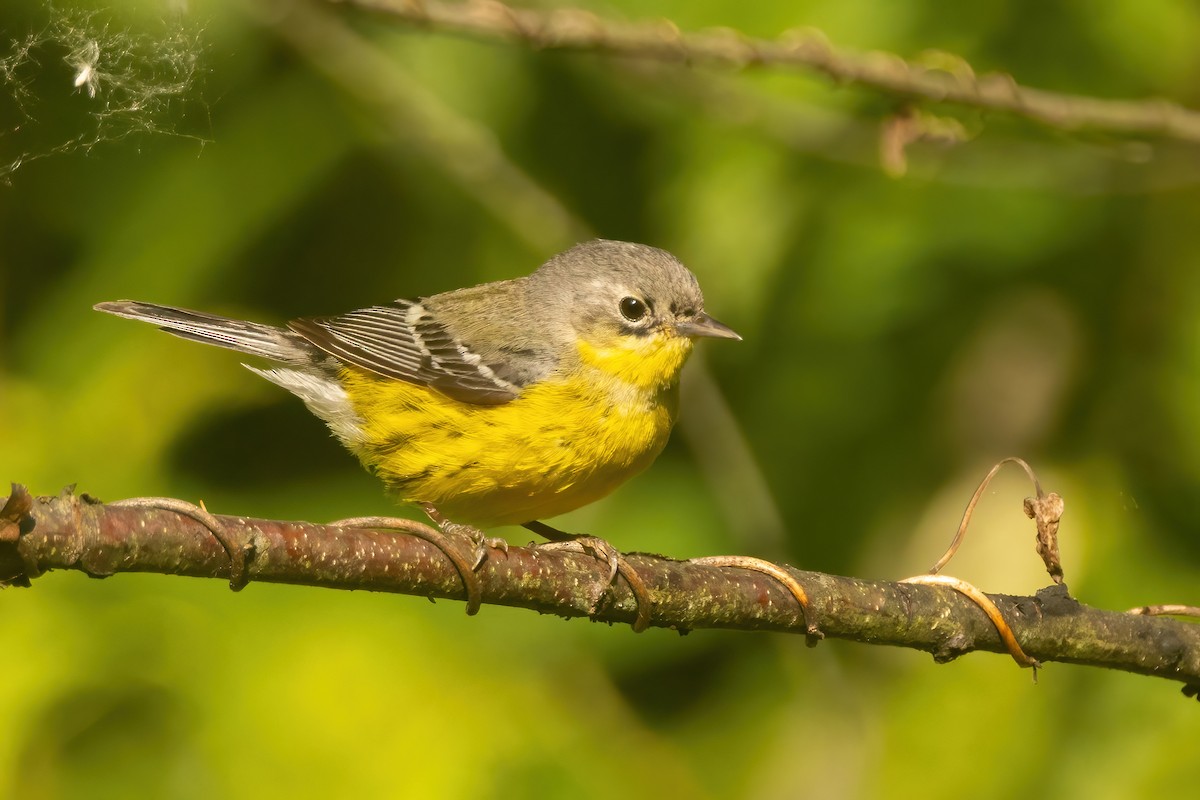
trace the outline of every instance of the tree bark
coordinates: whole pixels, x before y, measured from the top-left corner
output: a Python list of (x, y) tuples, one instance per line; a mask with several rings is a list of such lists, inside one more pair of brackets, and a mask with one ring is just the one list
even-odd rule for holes
[[(109, 505), (67, 489), (56, 497), (32, 497), (17, 484), (0, 513), (0, 585), (26, 586), (49, 570), (69, 568), (102, 578), (126, 571), (213, 578), (231, 578), (228, 551), (202, 523), (172, 511)], [(394, 532), (218, 515), (227, 538), (245, 549), (248, 581), (389, 592), (450, 599), (464, 599), (464, 584), (454, 565), (437, 546), (418, 537)], [(1028, 655), (1043, 662), (1064, 662), (1110, 668), (1183, 682), (1185, 694), (1195, 695), (1200, 683), (1200, 626), (1172, 619), (1090, 608), (1071, 598), (1065, 585), (1057, 585), (1029, 597), (991, 595)], [(857, 579), (787, 568), (807, 592), (815, 623), (826, 637), (924, 650), (943, 662), (975, 650), (1006, 653), (998, 633), (980, 608), (946, 587)], [(651, 625), (683, 631), (710, 628), (805, 633), (805, 618), (791, 594), (773, 578), (748, 570), (691, 563), (653, 554), (625, 554), (648, 586), (653, 605)], [(608, 565), (586, 554), (513, 546), (506, 553), (493, 549), (478, 570), (483, 603), (520, 607), (563, 617), (587, 616), (601, 622), (633, 622), (638, 609), (625, 583), (608, 584)]]

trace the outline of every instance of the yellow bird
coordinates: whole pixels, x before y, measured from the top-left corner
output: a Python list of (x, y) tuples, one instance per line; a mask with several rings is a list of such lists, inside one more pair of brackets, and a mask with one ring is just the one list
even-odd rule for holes
[(519, 523), (551, 538), (574, 538), (536, 522), (596, 501), (651, 464), (664, 447), (677, 416), (679, 375), (697, 337), (741, 339), (733, 330), (707, 315), (697, 278), (670, 253), (646, 245), (596, 239), (556, 255), (530, 275), (357, 310), (337, 316), (301, 318), (279, 327), (143, 302), (120, 301), (97, 304), (97, 310), (152, 323), (177, 336), (227, 348), (276, 363), (268, 369), (247, 368), (295, 394), (402, 501), (419, 505), (439, 524), (458, 523), (482, 528)]

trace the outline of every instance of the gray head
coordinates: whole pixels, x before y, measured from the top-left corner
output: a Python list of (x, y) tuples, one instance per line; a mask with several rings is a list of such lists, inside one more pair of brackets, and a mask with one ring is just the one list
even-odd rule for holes
[(645, 336), (657, 334), (688, 337), (740, 338), (735, 332), (705, 314), (703, 296), (695, 276), (674, 256), (661, 249), (634, 243), (598, 239), (582, 243), (552, 258), (528, 278), (530, 296), (538, 298), (543, 308), (568, 308), (570, 326), (577, 333), (588, 332), (591, 338), (605, 339), (611, 336)]

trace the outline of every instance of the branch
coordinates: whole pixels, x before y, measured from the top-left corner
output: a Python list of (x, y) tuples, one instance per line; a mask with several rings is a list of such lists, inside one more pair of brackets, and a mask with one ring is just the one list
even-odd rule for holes
[[(121, 572), (146, 572), (214, 578), (230, 578), (230, 560), (223, 545), (197, 520), (169, 511), (106, 504), (68, 490), (55, 497), (32, 498), (16, 485), (0, 516), (0, 585), (24, 585), (51, 569), (73, 569), (101, 578)], [(231, 540), (242, 543), (249, 555), (245, 575), (253, 581), (401, 593), (436, 598), (463, 599), (463, 584), (454, 566), (436, 546), (418, 537), (373, 530), (218, 516)], [(1088, 608), (1069, 597), (1064, 586), (1054, 586), (1029, 597), (991, 595), (1027, 653), (1037, 659), (1105, 667), (1184, 682), (1187, 694), (1200, 687), (1200, 626), (1157, 617)], [(828, 637), (924, 650), (943, 662), (974, 650), (1007, 653), (995, 628), (978, 606), (946, 587), (855, 579), (787, 568), (806, 589), (820, 629)], [(804, 617), (785, 587), (759, 573), (674, 560), (648, 554), (626, 554), (645, 581), (654, 604), (652, 625), (684, 631), (706, 627), (805, 633)], [(494, 550), (479, 570), (483, 601), (567, 617), (589, 616), (598, 621), (629, 623), (636, 617), (636, 603), (626, 585), (608, 586), (608, 566), (584, 554), (512, 546), (506, 555)]]
[(269, 3), (248, 5), (248, 9), (259, 23), (269, 27), (347, 96), (358, 102), (385, 129), (388, 146), (410, 154), (414, 150), (434, 162), (535, 250), (558, 250), (594, 235), (561, 201), (530, 177), (506, 155), (493, 133), (477, 122), (455, 112), (417, 80), (404, 67), (368, 39), (358, 34), (336, 15), (310, 3), (287, 3), (285, 14)]
[(542, 49), (599, 51), (638, 58), (739, 68), (767, 66), (789, 68), (821, 74), (840, 84), (855, 84), (900, 97), (1006, 113), (1062, 130), (1093, 129), (1128, 135), (1149, 135), (1200, 143), (1200, 113), (1162, 99), (1112, 100), (1043, 90), (1019, 85), (1012, 76), (1000, 72), (977, 75), (964, 60), (943, 56), (941, 66), (928, 66), (885, 52), (858, 53), (834, 47), (821, 32), (811, 29), (794, 30), (775, 40), (757, 39), (728, 28), (684, 33), (667, 20), (655, 23), (626, 23), (607, 20), (582, 9), (517, 9), (492, 0), (469, 0), (459, 3), (418, 0), (326, 0), (385, 14), (403, 21), (441, 31), (523, 43)]

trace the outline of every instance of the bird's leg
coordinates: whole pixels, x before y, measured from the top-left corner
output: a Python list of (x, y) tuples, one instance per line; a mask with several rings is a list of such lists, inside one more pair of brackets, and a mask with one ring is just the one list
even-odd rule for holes
[(644, 631), (649, 625), (652, 605), (646, 585), (638, 573), (612, 544), (601, 538), (584, 534), (570, 534), (537, 521), (522, 524), (525, 528), (549, 540), (536, 546), (545, 549), (563, 549), (592, 555), (609, 565), (609, 585), (614, 584), (618, 573), (629, 585), (637, 605), (637, 616), (632, 625), (635, 632)]
[[(399, 530), (429, 542), (439, 549), (451, 561), (461, 578), (467, 598), (466, 611), (468, 615), (475, 615), (480, 608), (482, 591), (480, 581), (475, 571), (479, 564), (462, 552), (461, 547), (448, 536), (464, 532), (457, 529), (448, 529), (440, 523), (437, 529), (411, 519), (390, 517), (368, 516), (338, 520), (327, 525), (338, 527)], [(458, 526), (465, 529), (469, 526)]]
[(238, 542), (224, 525), (201, 504), (197, 505), (177, 498), (153, 497), (139, 497), (112, 502), (112, 506), (165, 510), (180, 514), (195, 520), (205, 526), (224, 549), (230, 560), (230, 571), (229, 584), (232, 591), (240, 591), (248, 582), (247, 563), (254, 550), (253, 541)]
[(460, 535), (468, 537), (474, 545), (474, 558), (472, 568), (477, 570), (487, 558), (489, 549), (498, 549), (508, 553), (509, 543), (501, 537), (489, 537), (481, 530), (473, 526), (454, 522), (445, 517), (436, 507), (429, 503), (422, 502), (418, 504), (441, 531), (453, 535)]

